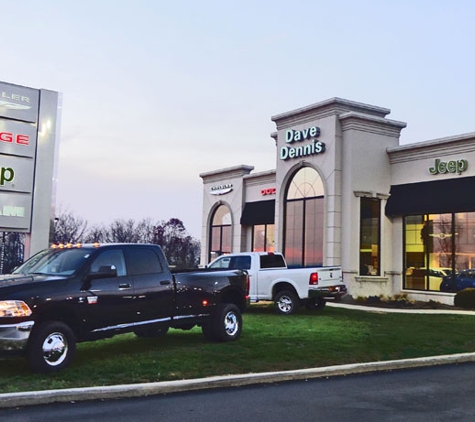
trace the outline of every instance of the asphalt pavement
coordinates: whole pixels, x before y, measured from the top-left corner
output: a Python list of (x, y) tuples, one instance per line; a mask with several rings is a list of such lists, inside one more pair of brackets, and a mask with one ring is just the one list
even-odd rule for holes
[[(429, 366), (452, 364), (475, 361), (475, 353), (462, 353), (458, 354), (376, 362), (361, 363), (286, 371), (219, 376), (197, 379), (95, 387), (49, 390), (27, 392), (0, 394), (0, 408), (6, 408), (60, 402), (73, 402), (89, 400), (98, 400), (137, 397), (216, 388), (225, 388), (258, 384), (274, 383), (286, 381), (349, 375), (381, 371), (388, 371)], [(339, 303), (328, 303), (328, 306), (356, 309), (371, 312), (389, 313), (450, 314), (475, 315), (474, 311), (445, 310), (429, 309), (398, 309), (380, 308)]]

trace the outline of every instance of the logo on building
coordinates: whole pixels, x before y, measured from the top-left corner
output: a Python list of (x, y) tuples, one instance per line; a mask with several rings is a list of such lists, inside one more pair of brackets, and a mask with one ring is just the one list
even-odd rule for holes
[(300, 130), (287, 129), (285, 138), (286, 144), (291, 144), (303, 142), (307, 142), (303, 145), (291, 146), (286, 145), (280, 148), (280, 159), (285, 161), (286, 159), (297, 158), (312, 155), (316, 155), (325, 152), (325, 144), (317, 138), (320, 136), (320, 128), (316, 126), (313, 126), (309, 128)]
[(0, 132), (0, 140), (1, 142), (5, 142), (13, 144), (24, 145), (29, 145), (29, 136), (25, 134), (17, 134), (10, 132)]
[(222, 185), (211, 187), (210, 192), (210, 194), (215, 195), (222, 195), (231, 192), (233, 189), (233, 185), (231, 184), (225, 184), (223, 185)]
[(450, 173), (456, 173), (460, 175), (463, 172), (468, 168), (468, 161), (465, 159), (461, 159), (452, 161), (444, 162), (439, 159), (436, 159), (433, 167), (429, 167), (429, 173), (432, 175)]
[(261, 192), (261, 196), (274, 195), (276, 194), (276, 188), (264, 188), (266, 189), (261, 189), (260, 194)]
[(12, 182), (15, 176), (15, 171), (10, 167), (1, 167), (0, 170), (0, 186), (4, 186), (6, 182)]
[(0, 106), (6, 109), (15, 110), (27, 110), (31, 108), (30, 102), (30, 98), (26, 96), (17, 94), (10, 94), (4, 91), (2, 91), (0, 95)]

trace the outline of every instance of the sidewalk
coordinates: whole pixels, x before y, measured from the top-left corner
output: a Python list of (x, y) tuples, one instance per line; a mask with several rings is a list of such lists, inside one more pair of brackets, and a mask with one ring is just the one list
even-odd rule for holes
[[(96, 400), (139, 397), (153, 395), (219, 388), (224, 388), (281, 382), (286, 381), (348, 375), (382, 371), (388, 371), (400, 369), (469, 362), (475, 362), (475, 353), (463, 353), (459, 354), (377, 362), (362, 363), (287, 371), (220, 376), (197, 379), (111, 386), (66, 389), (0, 394), (0, 408), (4, 408), (60, 402), (73, 402), (89, 400)], [(393, 309), (335, 303), (328, 303), (327, 306), (361, 310), (370, 312), (391, 313), (455, 314), (475, 315), (475, 311), (412, 309)]]

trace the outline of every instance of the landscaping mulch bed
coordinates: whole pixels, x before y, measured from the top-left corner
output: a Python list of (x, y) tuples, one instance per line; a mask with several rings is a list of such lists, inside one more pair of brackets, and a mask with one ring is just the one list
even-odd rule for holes
[(453, 310), (465, 310), (461, 308), (431, 300), (427, 302), (410, 300), (406, 296), (391, 298), (382, 298), (378, 296), (370, 296), (366, 298), (361, 298), (355, 299), (347, 295), (339, 301), (342, 303), (363, 306), (367, 306), (385, 308), (414, 309), (430, 309)]

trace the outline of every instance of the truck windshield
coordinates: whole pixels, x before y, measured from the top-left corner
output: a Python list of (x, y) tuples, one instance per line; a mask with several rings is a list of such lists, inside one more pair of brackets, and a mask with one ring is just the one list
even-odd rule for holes
[(29, 259), (14, 271), (13, 274), (35, 274), (58, 275), (72, 275), (78, 270), (89, 256), (90, 254), (90, 250), (78, 248), (76, 249), (63, 249), (45, 250), (40, 252)]

